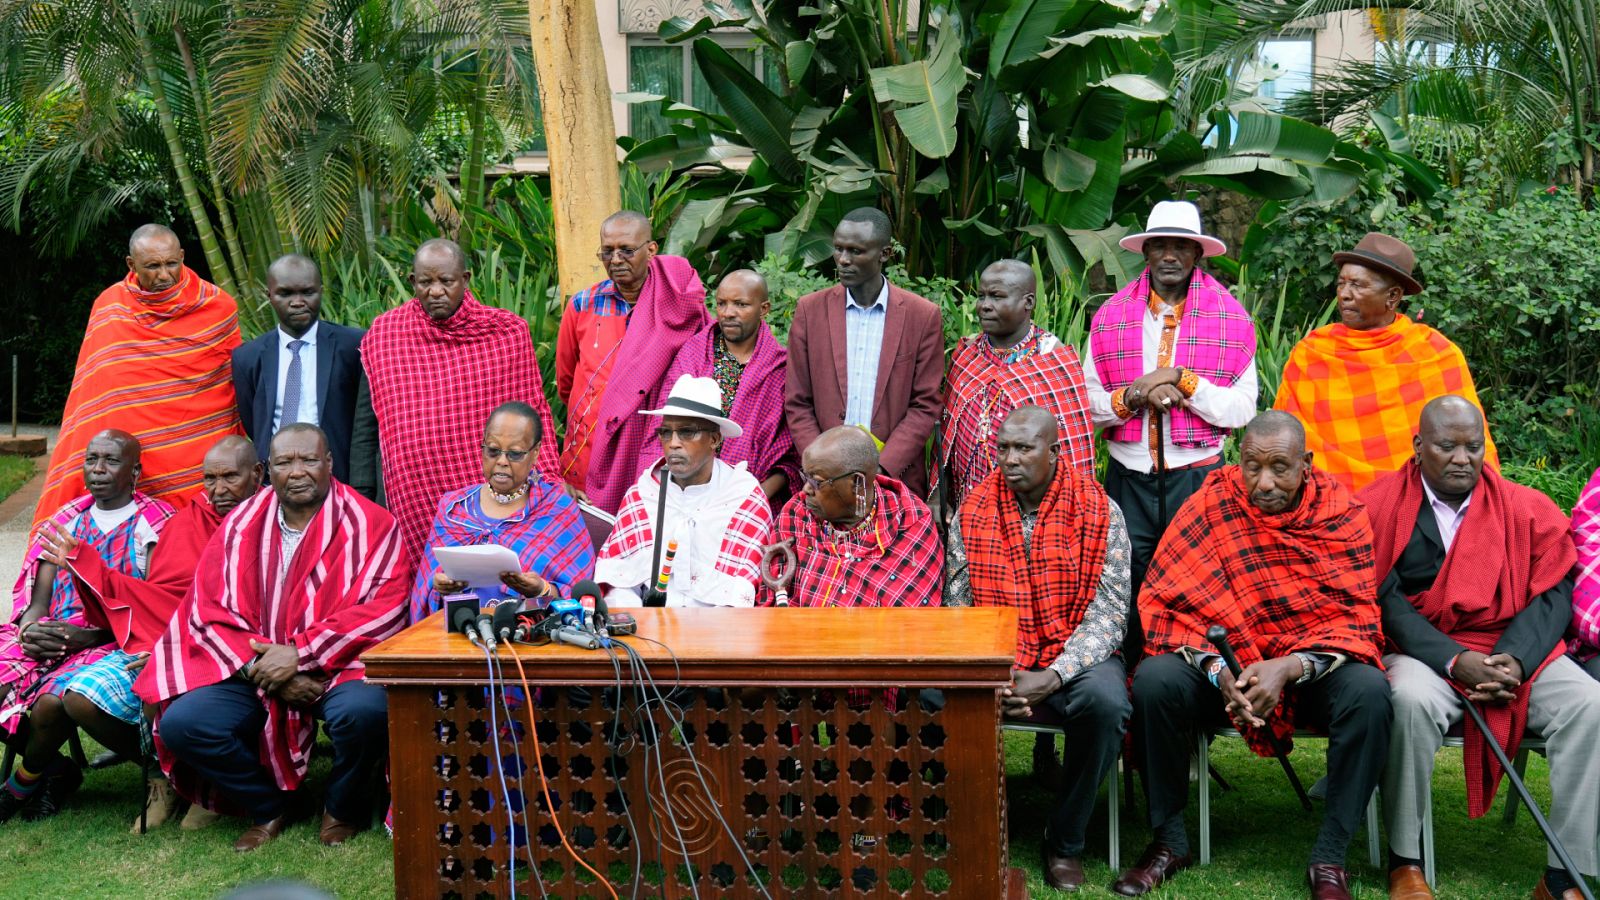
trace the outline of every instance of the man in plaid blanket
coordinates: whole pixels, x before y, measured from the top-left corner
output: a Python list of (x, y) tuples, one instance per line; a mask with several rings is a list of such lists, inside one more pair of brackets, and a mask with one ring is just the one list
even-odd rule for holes
[[(1141, 896), (1192, 863), (1183, 816), (1188, 797), (1189, 758), (1196, 731), (1234, 724), (1263, 756), (1284, 745), (1296, 726), (1327, 729), (1329, 787), (1321, 829), (1311, 852), (1308, 879), (1314, 900), (1344, 900), (1350, 896), (1344, 865), (1346, 851), (1387, 758), (1391, 721), (1389, 686), (1381, 669), (1372, 530), (1365, 508), (1335, 479), (1313, 467), (1301, 423), (1284, 413), (1266, 412), (1250, 422), (1242, 433), (1240, 464), (1215, 471), (1179, 511), (1156, 553), (1144, 585), (1147, 619), (1146, 654), (1133, 680), (1133, 752), (1144, 773), (1153, 840), (1136, 865), (1111, 885), (1122, 896)], [(1225, 626), (1244, 671), (1235, 679), (1205, 637), (1213, 625)]]

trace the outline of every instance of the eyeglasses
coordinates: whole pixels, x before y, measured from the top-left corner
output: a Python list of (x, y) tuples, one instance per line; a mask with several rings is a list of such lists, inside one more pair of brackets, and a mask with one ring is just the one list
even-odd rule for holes
[(531, 451), (526, 450), (520, 451), (506, 449), (494, 448), (484, 444), (481, 449), (485, 460), (494, 460), (503, 456), (510, 463), (514, 464), (520, 462), (528, 456)]
[(630, 260), (642, 249), (648, 244), (642, 244), (632, 247), (620, 246), (612, 248), (603, 248), (597, 252), (597, 258), (602, 262), (608, 262), (616, 255), (620, 254), (623, 260)]
[(676, 428), (660, 427), (655, 432), (657, 439), (664, 444), (672, 441), (675, 435), (680, 440), (684, 442), (691, 442), (711, 433), (710, 429), (694, 427), (686, 428)]
[(819, 479), (802, 470), (800, 474), (804, 489), (810, 493), (815, 493), (825, 486), (860, 473), (851, 471), (827, 479)]

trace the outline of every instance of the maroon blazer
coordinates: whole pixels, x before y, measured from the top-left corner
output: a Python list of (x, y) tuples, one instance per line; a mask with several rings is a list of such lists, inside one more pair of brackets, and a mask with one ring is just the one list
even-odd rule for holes
[[(927, 445), (941, 415), (944, 348), (941, 310), (934, 303), (890, 284), (871, 425), (873, 432), (884, 444), (879, 463), (886, 474), (907, 484), (919, 497), (928, 494)], [(785, 403), (785, 413), (797, 451), (802, 453), (823, 431), (845, 424), (847, 379), (846, 303), (850, 302), (844, 287), (838, 285), (800, 298), (789, 332)]]

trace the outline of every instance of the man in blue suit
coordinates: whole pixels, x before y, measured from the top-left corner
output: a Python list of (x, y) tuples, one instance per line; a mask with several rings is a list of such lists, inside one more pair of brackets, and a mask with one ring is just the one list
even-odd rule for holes
[(373, 501), (379, 501), (377, 429), (359, 350), (365, 330), (321, 321), (322, 279), (316, 261), (297, 253), (274, 260), (267, 273), (267, 292), (279, 327), (233, 350), (233, 376), (240, 419), (263, 461), (273, 436), (284, 426), (296, 422), (315, 424), (325, 432), (333, 458), (333, 475)]

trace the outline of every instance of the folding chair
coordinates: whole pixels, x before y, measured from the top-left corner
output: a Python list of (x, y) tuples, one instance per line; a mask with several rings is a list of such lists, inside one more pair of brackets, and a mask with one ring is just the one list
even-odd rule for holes
[[(1106, 797), (1108, 821), (1108, 865), (1113, 872), (1120, 872), (1120, 806), (1117, 788), (1117, 779), (1120, 772), (1124, 779), (1131, 779), (1131, 773), (1125, 769), (1122, 752), (1119, 748), (1115, 764), (1108, 774)], [(1066, 735), (1064, 725), (1051, 723), (1054, 716), (1036, 709), (1034, 716), (1027, 719), (1008, 719), (1002, 723), (1003, 730), (1038, 734)]]
[[(1211, 810), (1209, 748), (1211, 737), (1218, 737), (1244, 739), (1236, 729), (1224, 728), (1208, 732), (1203, 729), (1198, 733), (1196, 751), (1199, 772), (1203, 773), (1199, 779), (1199, 798), (1200, 864), (1209, 864), (1211, 856), (1210, 814)], [(1381, 867), (1377, 791), (1375, 790), (1367, 805), (1366, 812), (1366, 826), (1370, 862), (1374, 868)], [(1295, 739), (1310, 738), (1326, 738), (1325, 734), (1308, 731), (1297, 730), (1294, 734)]]

